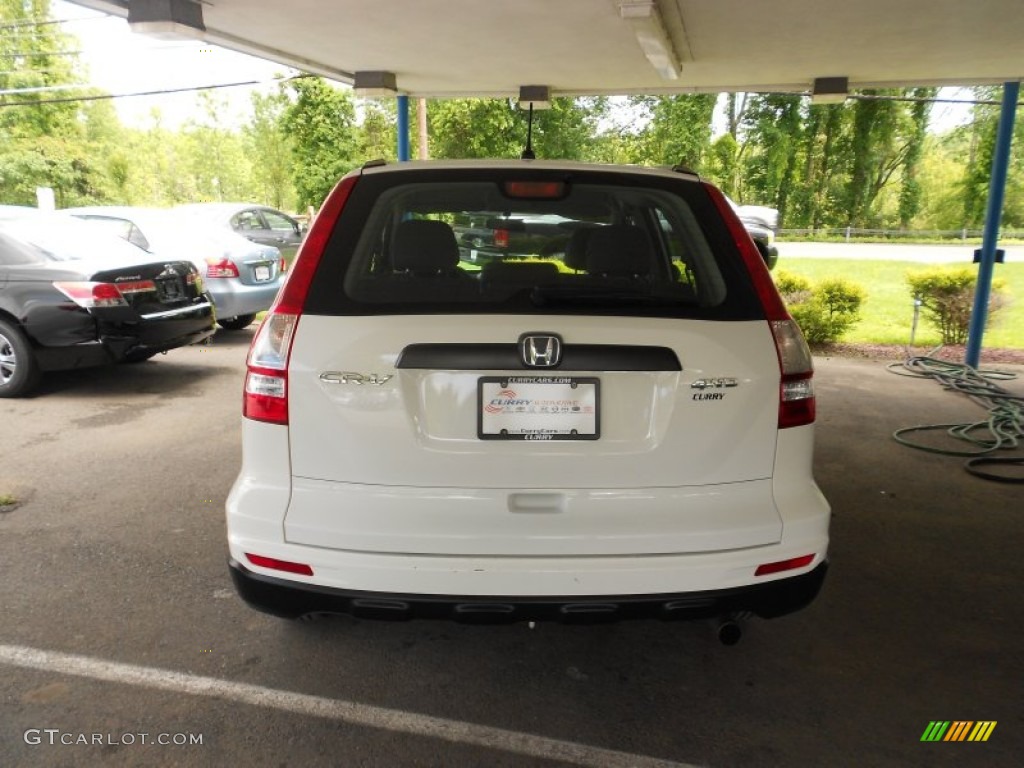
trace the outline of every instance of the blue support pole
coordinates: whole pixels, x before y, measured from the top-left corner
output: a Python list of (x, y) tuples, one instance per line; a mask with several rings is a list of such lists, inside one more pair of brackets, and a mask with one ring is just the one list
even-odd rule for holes
[(410, 136), (409, 113), (409, 96), (400, 94), (397, 98), (397, 145), (398, 161), (405, 162), (410, 160)]
[(998, 240), (999, 226), (1003, 207), (1020, 81), (1004, 83), (1001, 112), (993, 161), (980, 262), (965, 358), (966, 364), (975, 368), (979, 366), (981, 347), (986, 322)]

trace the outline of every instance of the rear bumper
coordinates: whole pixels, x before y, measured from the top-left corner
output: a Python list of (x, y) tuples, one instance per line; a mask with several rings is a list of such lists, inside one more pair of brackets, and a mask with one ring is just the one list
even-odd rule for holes
[(159, 352), (202, 342), (215, 333), (213, 309), (209, 303), (187, 312), (177, 312), (163, 316), (151, 316), (138, 323), (99, 323), (100, 340), (110, 353), (112, 359), (119, 362), (132, 352)]
[(748, 612), (764, 618), (778, 617), (804, 608), (817, 596), (829, 567), (826, 560), (809, 572), (793, 577), (726, 589), (672, 594), (585, 596), (467, 596), (400, 594), (340, 589), (276, 578), (252, 572), (231, 558), (230, 569), (236, 588), (243, 599), (255, 609), (275, 615), (290, 618), (319, 613), (342, 613), (364, 618), (399, 620), (414, 619), (444, 619), (475, 623), (506, 623), (520, 621), (552, 621), (580, 623), (634, 619), (657, 619), (666, 620), (711, 618), (731, 613)]
[(59, 335), (51, 333), (40, 338), (40, 334), (33, 334), (37, 341), (35, 352), (41, 368), (45, 371), (74, 369), (120, 362), (132, 353), (147, 352), (160, 352), (201, 342), (213, 335), (216, 329), (212, 305), (206, 301), (196, 306), (178, 309), (160, 316), (141, 317), (132, 313), (128, 319), (112, 319), (109, 311), (100, 317), (84, 312), (78, 313), (79, 324), (71, 326)]
[(271, 282), (247, 286), (236, 279), (207, 279), (205, 283), (206, 288), (213, 298), (218, 319), (228, 319), (241, 315), (255, 314), (269, 309), (275, 298), (283, 282), (280, 278)]

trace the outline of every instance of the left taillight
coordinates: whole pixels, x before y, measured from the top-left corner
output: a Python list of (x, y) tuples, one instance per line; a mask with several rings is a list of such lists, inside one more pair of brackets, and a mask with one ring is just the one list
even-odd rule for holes
[(279, 424), (288, 424), (287, 377), (287, 366), (292, 342), (299, 318), (297, 314), (271, 313), (265, 319), (254, 338), (248, 355), (243, 411), (245, 418)]
[[(124, 295), (117, 285), (112, 283), (94, 282), (53, 282), (54, 287), (78, 305), (86, 309), (101, 308), (127, 307), (128, 305)], [(152, 281), (137, 281), (140, 285), (144, 283), (152, 284)], [(155, 289), (154, 283), (151, 289)]]
[(328, 196), (301, 248), (274, 303), (253, 339), (247, 360), (247, 371), (243, 399), (243, 415), (249, 419), (287, 426), (289, 419), (288, 380), (289, 361), (296, 332), (310, 286), (328, 240), (359, 175), (355, 173), (342, 179)]

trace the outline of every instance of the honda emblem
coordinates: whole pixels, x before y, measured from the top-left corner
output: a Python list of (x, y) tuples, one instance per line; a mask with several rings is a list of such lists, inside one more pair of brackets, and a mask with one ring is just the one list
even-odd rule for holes
[(556, 334), (528, 333), (521, 336), (519, 340), (519, 349), (524, 365), (528, 367), (539, 368), (552, 368), (560, 365), (562, 352), (562, 339)]

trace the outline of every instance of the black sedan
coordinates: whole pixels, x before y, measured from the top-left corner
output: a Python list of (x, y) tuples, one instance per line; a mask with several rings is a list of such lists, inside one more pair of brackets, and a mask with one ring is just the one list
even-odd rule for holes
[(189, 261), (153, 260), (152, 255), (116, 237), (96, 234), (85, 224), (57, 215), (0, 212), (0, 398), (28, 395), (45, 371), (145, 360), (157, 353), (204, 340), (215, 332), (214, 307), (194, 266)]

